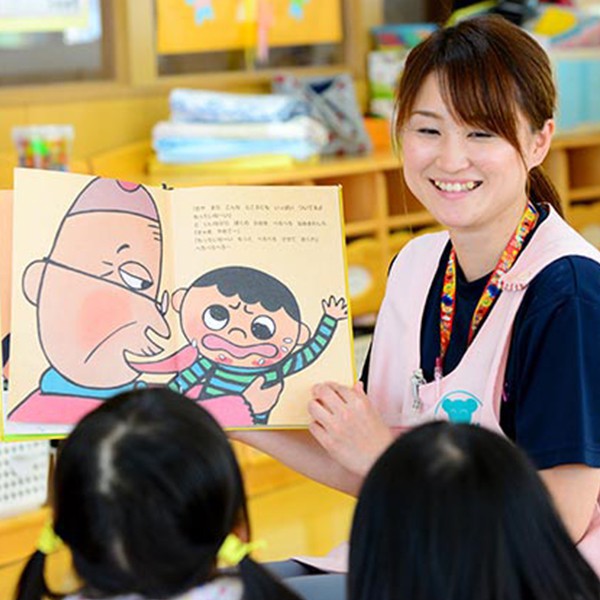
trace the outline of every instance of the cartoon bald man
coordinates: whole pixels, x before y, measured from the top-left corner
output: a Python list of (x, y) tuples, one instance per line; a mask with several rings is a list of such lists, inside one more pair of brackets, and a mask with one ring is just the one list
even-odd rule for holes
[(161, 226), (157, 209), (151, 194), (142, 186), (110, 179), (95, 178), (81, 191), (61, 222), (48, 257), (30, 263), (22, 275), (22, 290), (27, 300), (36, 307), (39, 343), (49, 365), (40, 378), (39, 387), (9, 414), (9, 422), (72, 424), (107, 398), (136, 387), (139, 373), (129, 362), (128, 357), (153, 357), (162, 351), (161, 339), (170, 337), (169, 327), (164, 317), (169, 302), (166, 291), (158, 304), (161, 274), (162, 246)]

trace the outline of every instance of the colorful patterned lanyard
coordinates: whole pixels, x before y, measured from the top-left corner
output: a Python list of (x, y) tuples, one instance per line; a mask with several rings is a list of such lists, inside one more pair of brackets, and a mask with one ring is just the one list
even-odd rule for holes
[[(489, 311), (500, 292), (499, 281), (503, 274), (509, 271), (516, 260), (525, 241), (535, 226), (540, 215), (531, 202), (528, 202), (526, 209), (515, 232), (503, 252), (494, 270), (489, 278), (472, 317), (467, 344), (470, 344), (478, 328)], [(436, 360), (435, 371), (436, 378), (441, 377), (443, 361), (450, 342), (455, 311), (456, 289), (456, 253), (452, 247), (444, 277), (440, 308), (440, 357)]]

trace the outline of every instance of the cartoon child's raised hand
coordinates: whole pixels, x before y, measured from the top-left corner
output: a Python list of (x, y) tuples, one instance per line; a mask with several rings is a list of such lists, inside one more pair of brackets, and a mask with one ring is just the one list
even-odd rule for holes
[(348, 309), (346, 301), (343, 297), (337, 299), (332, 295), (326, 300), (322, 300), (322, 307), (325, 314), (330, 317), (336, 320), (342, 320), (347, 318), (348, 314)]

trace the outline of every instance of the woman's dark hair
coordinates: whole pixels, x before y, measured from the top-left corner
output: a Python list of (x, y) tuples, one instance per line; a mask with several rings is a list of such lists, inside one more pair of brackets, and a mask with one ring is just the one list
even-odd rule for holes
[[(149, 388), (116, 396), (82, 419), (64, 443), (59, 454), (54, 481), (54, 530), (71, 550), (75, 569), (85, 584), (84, 593), (92, 597), (135, 594), (151, 598), (167, 598), (178, 595), (215, 577), (217, 552), (226, 537), (236, 525), (247, 526), (246, 501), (242, 479), (234, 453), (222, 429), (207, 412), (188, 399), (165, 388)], [(293, 599), (297, 598), (248, 557), (239, 566), (246, 599)], [(41, 554), (36, 552), (22, 578), (18, 600), (39, 600), (44, 589)]]
[[(437, 76), (443, 99), (458, 121), (495, 133), (505, 139), (522, 154), (518, 134), (518, 114), (522, 114), (534, 131), (539, 131), (554, 114), (556, 102), (556, 92), (549, 58), (540, 45), (525, 31), (498, 15), (485, 15), (462, 21), (455, 25), (435, 32), (409, 53), (397, 92), (393, 127), (396, 141), (401, 138), (402, 130), (409, 118), (418, 94), (430, 73)], [(542, 167), (535, 167), (529, 172), (528, 191), (530, 199), (536, 203), (549, 203), (562, 215), (562, 205), (557, 191)]]
[(523, 454), (505, 438), (479, 427), (436, 422), (415, 429), (398, 439), (378, 460), (369, 474), (361, 491), (354, 518), (351, 537), (349, 586), (349, 600), (554, 600), (597, 600), (600, 596), (600, 581), (576, 548), (554, 509), (548, 493), (534, 468)]

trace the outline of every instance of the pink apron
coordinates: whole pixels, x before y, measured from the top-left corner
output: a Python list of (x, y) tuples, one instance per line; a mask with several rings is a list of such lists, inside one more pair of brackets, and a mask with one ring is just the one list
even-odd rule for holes
[[(427, 421), (440, 419), (477, 424), (502, 434), (499, 423), (500, 405), (513, 322), (529, 282), (546, 266), (558, 258), (568, 255), (586, 256), (600, 263), (600, 252), (590, 245), (552, 210), (541, 224), (511, 270), (501, 281), (502, 293), (457, 367), (439, 381), (424, 383), (420, 382), (420, 334), (422, 314), (431, 283), (448, 239), (447, 232), (421, 236), (406, 246), (395, 262), (388, 280), (387, 291), (379, 313), (373, 343), (369, 375), (368, 394), (390, 426), (405, 430)], [(577, 547), (600, 576), (600, 508), (597, 504), (590, 526)]]

